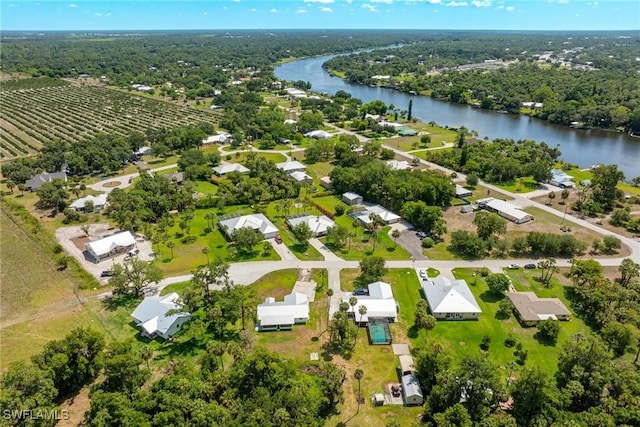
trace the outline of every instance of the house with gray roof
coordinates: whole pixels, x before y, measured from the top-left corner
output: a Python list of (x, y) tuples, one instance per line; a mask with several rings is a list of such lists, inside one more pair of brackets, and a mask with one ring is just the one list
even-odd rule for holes
[(223, 176), (229, 173), (234, 172), (243, 173), (247, 173), (251, 170), (240, 164), (234, 163), (232, 164), (222, 164), (217, 166), (213, 168), (214, 173), (218, 176)]
[(301, 223), (306, 223), (309, 228), (313, 233), (313, 236), (316, 237), (324, 236), (328, 233), (328, 229), (335, 226), (335, 222), (331, 219), (325, 215), (320, 216), (304, 215), (300, 216), (296, 215), (292, 215), (286, 219), (286, 223), (292, 228), (293, 228)]
[(342, 201), (348, 205), (352, 205), (361, 204), (363, 203), (363, 197), (360, 195), (356, 193), (351, 192), (347, 192), (342, 195)]
[(296, 160), (292, 160), (294, 161), (289, 161), (278, 163), (275, 165), (278, 169), (282, 170), (288, 174), (298, 171), (303, 172), (306, 170), (306, 166), (298, 161)]
[(514, 306), (514, 310), (521, 323), (526, 326), (534, 326), (539, 322), (546, 319), (559, 320), (570, 320), (571, 313), (559, 298), (541, 298), (532, 292), (506, 292), (507, 296)]
[(156, 296), (146, 297), (137, 307), (131, 315), (134, 319), (136, 324), (140, 329), (142, 335), (152, 338), (160, 337), (164, 339), (169, 339), (180, 330), (181, 326), (191, 318), (190, 313), (182, 311), (182, 307), (179, 302), (179, 296), (176, 292), (163, 296)]
[(424, 397), (418, 380), (413, 374), (408, 374), (401, 377), (403, 401), (406, 406), (418, 406), (422, 405), (424, 401)]
[(436, 319), (453, 320), (464, 320), (468, 319), (477, 320), (482, 311), (479, 306), (469, 287), (465, 281), (460, 279), (450, 279), (441, 275), (435, 278), (429, 278), (422, 281), (422, 289), (432, 314)]
[(25, 184), (28, 190), (35, 191), (39, 189), (44, 183), (51, 182), (56, 179), (60, 179), (66, 182), (67, 180), (67, 174), (64, 172), (54, 172), (52, 173), (44, 172), (33, 176), (33, 177), (25, 181)]

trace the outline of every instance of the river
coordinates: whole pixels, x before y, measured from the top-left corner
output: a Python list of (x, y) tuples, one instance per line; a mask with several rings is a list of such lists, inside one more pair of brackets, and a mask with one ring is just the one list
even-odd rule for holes
[(539, 142), (544, 142), (553, 147), (558, 146), (565, 160), (585, 168), (597, 163), (616, 164), (624, 173), (627, 180), (640, 175), (640, 138), (634, 138), (625, 134), (595, 130), (581, 130), (553, 124), (526, 116), (504, 114), (436, 100), (426, 96), (417, 96), (385, 88), (377, 88), (351, 83), (331, 75), (322, 68), (322, 64), (336, 55), (329, 55), (288, 62), (275, 68), (275, 75), (281, 80), (292, 81), (302, 80), (311, 82), (313, 91), (334, 95), (338, 90), (344, 90), (365, 103), (378, 99), (388, 105), (393, 104), (396, 108), (408, 110), (409, 100), (413, 100), (412, 112), (414, 116), (424, 122), (434, 121), (440, 125), (461, 126), (477, 131), (480, 138), (491, 138), (531, 139)]

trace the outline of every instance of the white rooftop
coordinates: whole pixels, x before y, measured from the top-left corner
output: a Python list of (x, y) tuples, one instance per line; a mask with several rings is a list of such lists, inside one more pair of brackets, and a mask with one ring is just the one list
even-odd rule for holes
[(78, 199), (74, 201), (70, 204), (70, 207), (76, 209), (84, 209), (87, 202), (93, 202), (94, 207), (97, 206), (103, 206), (107, 203), (107, 199), (108, 195), (104, 193), (97, 196), (89, 195)]
[(222, 176), (232, 172), (246, 173), (250, 170), (243, 165), (236, 163), (232, 164), (222, 164), (217, 166), (212, 169), (217, 175)]
[(391, 169), (396, 170), (403, 170), (410, 169), (411, 167), (407, 161), (389, 160), (386, 163)]
[(298, 170), (305, 170), (306, 166), (295, 159), (294, 161), (288, 161), (275, 164), (277, 168), (282, 170), (288, 173)]
[[(368, 322), (369, 318), (381, 317), (386, 318), (392, 318), (397, 321), (397, 306), (391, 290), (391, 286), (387, 283), (383, 282), (375, 282), (368, 285), (369, 295), (355, 295), (349, 294), (341, 299), (344, 302), (349, 302), (350, 297), (354, 296), (358, 301), (354, 307), (349, 306), (349, 312), (353, 312), (357, 322)], [(367, 311), (362, 317), (359, 312), (361, 306), (365, 306)]]
[(314, 236), (324, 235), (327, 233), (328, 229), (335, 226), (335, 222), (326, 216), (325, 215), (319, 216), (313, 216), (309, 215), (307, 216), (302, 216), (300, 217), (287, 219), (287, 221), (291, 227), (295, 227), (297, 225), (301, 223), (306, 223), (314, 234)]
[(379, 216), (385, 223), (391, 223), (400, 219), (400, 216), (390, 211), (379, 205), (372, 205), (366, 207), (368, 208), (357, 216), (358, 219), (365, 224), (369, 224), (372, 221), (370, 217), (371, 214), (375, 214)]
[(437, 277), (422, 282), (422, 288), (432, 313), (480, 313), (482, 312), (466, 282), (464, 280), (452, 279), (442, 276)]
[(312, 180), (312, 177), (305, 173), (306, 172), (298, 171), (294, 171), (289, 174), (292, 178), (299, 182), (310, 180)]
[(283, 301), (277, 302), (271, 297), (266, 298), (264, 303), (257, 305), (257, 317), (261, 326), (268, 326), (288, 324), (294, 324), (296, 319), (309, 319), (309, 305), (307, 296), (304, 293), (294, 292), (285, 296)]
[(247, 227), (260, 232), (264, 235), (278, 232), (277, 227), (262, 214), (252, 214), (236, 217), (235, 217), (220, 221), (220, 225), (224, 228), (226, 227), (226, 232), (229, 236), (236, 230)]
[(179, 295), (175, 292), (162, 297), (158, 296), (146, 297), (137, 307), (131, 315), (142, 328), (150, 335), (156, 333), (163, 335), (167, 332), (173, 323), (179, 318), (185, 317), (190, 317), (190, 314), (186, 312), (177, 312), (167, 316), (166, 314), (171, 310), (181, 310), (182, 308), (179, 304)]
[(119, 247), (125, 247), (135, 245), (136, 241), (132, 234), (128, 231), (124, 231), (104, 238), (96, 241), (91, 242), (86, 245), (88, 251), (94, 255), (99, 257), (107, 254)]
[(305, 137), (317, 139), (328, 139), (332, 137), (333, 135), (323, 130), (315, 130), (304, 134)]
[(529, 216), (529, 214), (519, 209), (515, 206), (505, 201), (499, 199), (491, 198), (484, 198), (486, 199), (481, 199), (476, 202), (479, 206), (486, 206), (496, 211), (505, 213), (512, 217), (520, 220)]
[(227, 135), (221, 134), (217, 134), (208, 137), (201, 142), (204, 144), (220, 143), (224, 143), (227, 141), (228, 137)]

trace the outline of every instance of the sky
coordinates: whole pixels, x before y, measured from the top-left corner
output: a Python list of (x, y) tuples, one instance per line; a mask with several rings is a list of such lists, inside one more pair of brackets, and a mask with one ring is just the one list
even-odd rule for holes
[(83, 0), (0, 0), (0, 30), (5, 31), (93, 31), (126, 30), (185, 30), (264, 29), (436, 29), (503, 30), (640, 30), (640, 0), (410, 0), (171, 0), (105, 1)]

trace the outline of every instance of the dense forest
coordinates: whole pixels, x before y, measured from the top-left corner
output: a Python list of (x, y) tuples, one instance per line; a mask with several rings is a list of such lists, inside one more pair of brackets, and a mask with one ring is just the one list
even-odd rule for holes
[(463, 34), (435, 36), (429, 41), (399, 48), (366, 52), (333, 58), (325, 64), (325, 68), (339, 73), (352, 82), (388, 86), (402, 91), (428, 94), (437, 99), (472, 105), (481, 108), (507, 111), (513, 113), (526, 113), (555, 123), (568, 125), (575, 121), (583, 126), (640, 131), (640, 86), (637, 79), (640, 45), (637, 34), (537, 34)]

